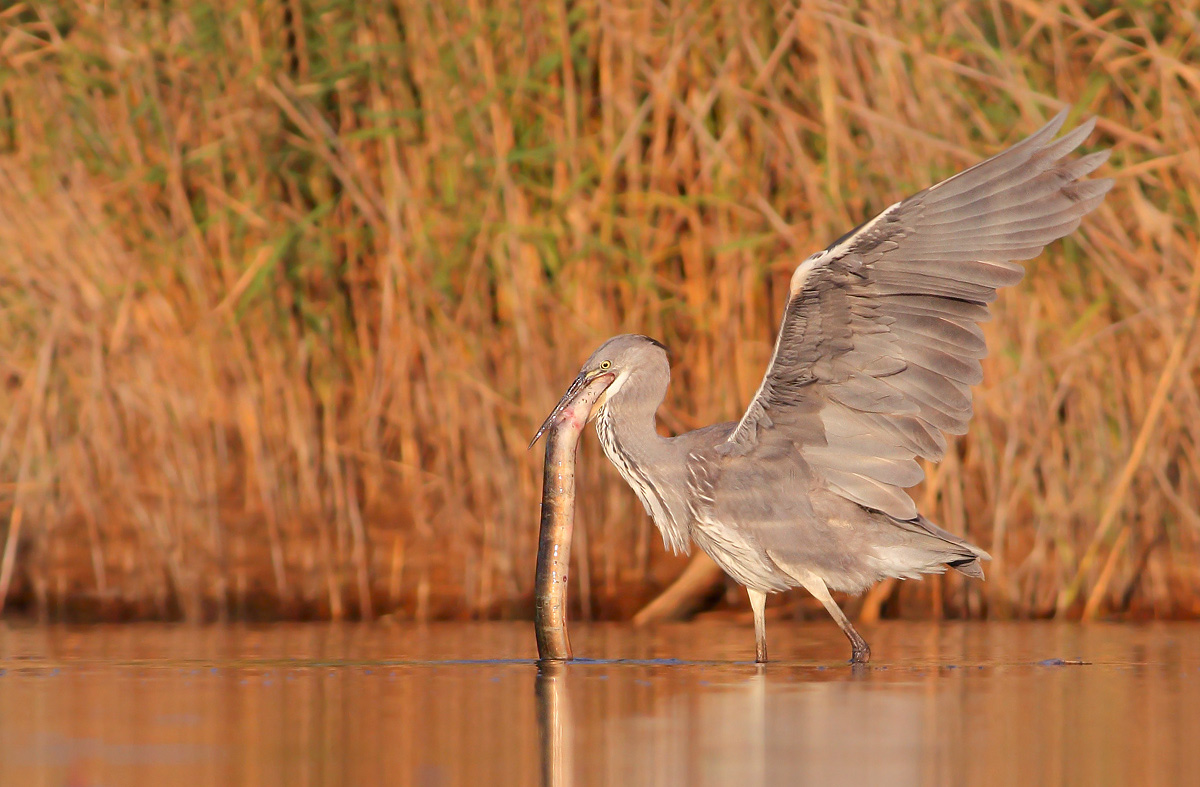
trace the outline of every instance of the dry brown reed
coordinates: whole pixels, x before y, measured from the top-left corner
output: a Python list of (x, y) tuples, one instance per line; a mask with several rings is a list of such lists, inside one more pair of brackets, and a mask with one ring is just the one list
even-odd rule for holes
[[(1061, 107), (1101, 118), (1089, 146), (1113, 146), (1114, 192), (1077, 233), (1032, 263), (1025, 282), (999, 299), (972, 429), (917, 494), (928, 515), (996, 555), (986, 584), (943, 579), (883, 587), (868, 602), (888, 614), (1029, 616), (1200, 614), (1200, 399), (1194, 326), (1200, 193), (1200, 15), (1194, 2), (1123, 7), (1077, 0), (930, 4), (913, 0), (810, 3), (372, 0), (15, 4), (0, 12), (0, 222), (0, 602), (52, 615), (427, 617), (529, 614), (541, 456), (524, 448), (534, 428), (590, 349), (616, 331), (648, 332), (672, 347), (675, 379), (662, 418), (672, 432), (738, 416), (764, 369), (791, 267), (873, 212), (1030, 132)], [(582, 614), (627, 615), (681, 570), (619, 479), (588, 440), (580, 466), (582, 542), (576, 548)]]

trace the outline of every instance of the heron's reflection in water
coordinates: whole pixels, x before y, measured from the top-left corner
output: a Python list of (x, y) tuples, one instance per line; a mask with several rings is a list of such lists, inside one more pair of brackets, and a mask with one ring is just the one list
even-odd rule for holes
[(574, 784), (577, 777), (588, 784), (639, 785), (679, 784), (752, 786), (836, 783), (845, 777), (866, 783), (917, 784), (921, 779), (921, 739), (926, 701), (918, 692), (889, 693), (888, 673), (864, 667), (823, 670), (785, 665), (709, 664), (622, 661), (542, 662), (537, 666), (536, 691), (541, 782), (548, 787)]
[[(543, 660), (538, 662), (536, 692), (542, 783), (545, 787), (567, 787), (575, 783), (576, 739), (583, 741), (583, 772), (602, 783), (625, 783), (632, 777), (639, 783), (665, 784), (690, 770), (690, 762), (677, 760), (691, 745), (680, 748), (661, 738), (662, 729), (648, 729), (644, 723), (657, 716), (644, 711), (615, 717), (575, 718), (570, 687), (575, 682), (585, 706), (594, 703), (595, 680), (588, 686), (588, 672), (594, 680), (598, 664)], [(767, 751), (767, 678), (765, 665), (757, 665), (753, 674), (737, 683), (736, 694), (741, 700), (736, 708), (719, 708), (715, 716), (698, 719), (677, 719), (681, 708), (671, 701), (662, 720), (674, 729), (697, 731), (701, 740), (712, 736), (704, 734), (704, 728), (724, 729), (726, 722), (736, 726), (736, 731), (726, 730), (716, 737), (739, 739), (736, 755), (740, 775), (751, 785), (765, 784)], [(660, 666), (621, 664), (614, 673), (619, 677), (625, 671), (653, 679)], [(675, 680), (660, 680), (658, 687), (671, 697)], [(609, 751), (596, 738), (610, 738), (617, 748)], [(723, 717), (728, 710), (735, 710), (731, 719)]]
[(573, 746), (574, 733), (568, 684), (569, 678), (569, 661), (543, 660), (538, 663), (536, 683), (537, 708), (542, 778), (543, 787), (568, 787), (573, 784), (574, 758)]

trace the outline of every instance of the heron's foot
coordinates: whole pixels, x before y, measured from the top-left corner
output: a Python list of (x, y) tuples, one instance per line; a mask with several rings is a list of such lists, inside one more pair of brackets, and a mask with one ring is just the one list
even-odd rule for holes
[(852, 664), (867, 664), (870, 660), (870, 649), (864, 640), (852, 644), (852, 657), (849, 662)]

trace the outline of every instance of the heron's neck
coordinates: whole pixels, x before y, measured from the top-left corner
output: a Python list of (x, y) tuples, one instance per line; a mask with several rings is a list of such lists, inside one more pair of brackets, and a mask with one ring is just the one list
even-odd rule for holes
[(640, 386), (628, 386), (608, 400), (596, 419), (597, 434), (607, 456), (638, 496), (662, 533), (666, 545), (677, 552), (686, 552), (689, 548), (687, 504), (681, 493), (686, 489), (686, 457), (678, 456), (679, 448), (670, 440), (657, 435), (655, 414), (665, 395), (665, 384), (660, 388), (647, 386), (641, 393), (636, 392)]

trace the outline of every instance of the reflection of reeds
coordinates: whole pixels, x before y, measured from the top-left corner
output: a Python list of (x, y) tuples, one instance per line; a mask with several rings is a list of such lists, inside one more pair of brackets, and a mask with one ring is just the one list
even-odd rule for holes
[[(948, 7), (869, 1), (853, 11), (830, 5), (747, 10), (744, 4), (476, 3), (269, 3), (231, 15), (189, 2), (147, 12), (122, 3), (92, 13), (23, 5), (3, 13), (0, 104), (0, 514), (7, 526), (0, 591), (41, 608), (168, 615), (500, 615), (531, 592), (539, 457), (523, 449), (535, 425), (592, 346), (618, 330), (646, 331), (673, 348), (676, 379), (663, 418), (672, 431), (736, 416), (759, 380), (791, 267), (870, 213), (1032, 130), (1065, 101), (1102, 118), (1092, 145), (1113, 145), (1117, 188), (1081, 230), (1034, 263), (1024, 284), (998, 301), (973, 429), (925, 484), (925, 510), (996, 554), (988, 584), (906, 583), (890, 609), (956, 614), (1075, 614), (1103, 577), (1096, 605), (1156, 614), (1199, 612), (1196, 345), (1184, 332), (1200, 200), (1200, 55), (1186, 19), (1115, 9), (1094, 20), (1035, 5)], [(636, 501), (587, 440), (580, 471), (588, 549), (576, 550), (597, 610), (626, 613), (679, 568), (661, 553)]]

